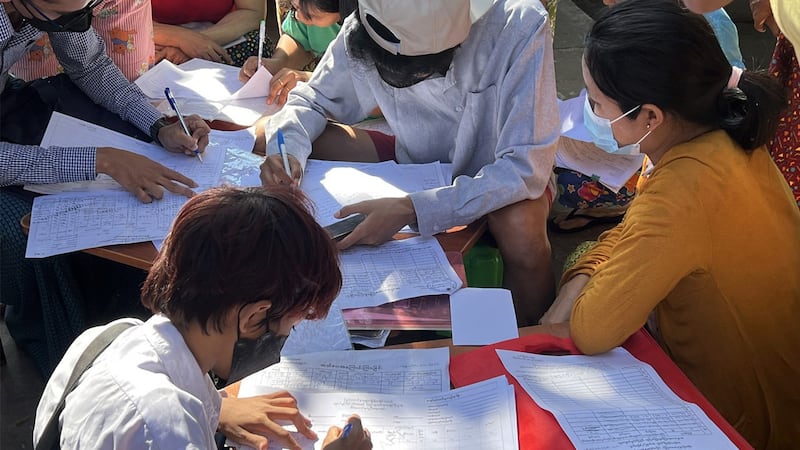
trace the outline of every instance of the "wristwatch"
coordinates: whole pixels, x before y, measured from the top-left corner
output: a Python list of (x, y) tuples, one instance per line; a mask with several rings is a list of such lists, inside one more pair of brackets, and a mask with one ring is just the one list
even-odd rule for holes
[(162, 117), (155, 122), (151, 126), (149, 130), (150, 136), (156, 144), (162, 145), (158, 137), (160, 129), (169, 124), (169, 123), (166, 119)]

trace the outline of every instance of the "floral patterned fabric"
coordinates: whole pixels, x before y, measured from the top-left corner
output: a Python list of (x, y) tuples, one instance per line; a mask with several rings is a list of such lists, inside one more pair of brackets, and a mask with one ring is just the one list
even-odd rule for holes
[(768, 144), (768, 148), (772, 157), (788, 182), (797, 203), (800, 208), (800, 67), (792, 44), (782, 34), (778, 37), (775, 50), (769, 68), (770, 73), (779, 79), (788, 90), (789, 99), (787, 108), (779, 120), (778, 126), (775, 137)]

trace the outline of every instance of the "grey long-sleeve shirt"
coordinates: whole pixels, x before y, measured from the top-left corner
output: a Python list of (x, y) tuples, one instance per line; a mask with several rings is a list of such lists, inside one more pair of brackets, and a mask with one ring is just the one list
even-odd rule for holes
[(538, 0), (498, 0), (483, 17), (474, 23), (467, 39), (457, 50), (447, 76), (425, 80), (409, 88), (396, 89), (382, 81), (373, 65), (351, 57), (346, 37), (357, 25), (352, 15), (345, 23), (342, 30), (323, 57), (309, 83), (293, 90), (285, 107), (267, 122), (268, 152), (276, 150), (275, 133), (279, 127), (284, 131), (287, 151), (304, 164), (311, 152), (311, 142), (323, 132), (328, 118), (347, 124), (356, 123), (377, 106), (381, 109), (396, 138), (396, 157), (399, 163), (453, 162), (453, 185), (410, 194), (422, 235), (434, 234), (450, 227), (469, 223), (490, 212), (518, 201), (541, 197), (553, 168), (559, 128), (551, 33), (546, 13)]

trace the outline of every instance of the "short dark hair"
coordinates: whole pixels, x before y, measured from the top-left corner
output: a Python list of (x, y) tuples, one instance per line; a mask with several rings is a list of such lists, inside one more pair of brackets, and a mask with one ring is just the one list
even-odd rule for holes
[[(356, 7), (355, 14), (355, 24), (349, 24), (353, 27), (346, 30), (346, 37), (349, 50), (353, 57), (368, 63), (373, 63), (382, 79), (392, 86), (400, 88), (410, 86), (434, 74), (445, 75), (452, 61), (457, 47), (450, 48), (435, 54), (413, 56), (397, 55), (391, 53), (382, 48), (370, 37), (361, 21), (361, 17)], [(373, 28), (382, 32), (390, 33), (384, 26), (376, 22)], [(393, 36), (386, 36), (387, 40), (392, 40)]]
[(289, 314), (302, 315), (313, 309), (316, 318), (324, 317), (341, 287), (342, 279), (339, 267), (337, 250), (327, 234), (310, 214), (309, 202), (298, 189), (277, 186), (268, 189), (223, 187), (208, 190), (191, 198), (179, 212), (157, 258), (150, 270), (142, 289), (142, 303), (154, 312), (165, 314), (180, 329), (194, 322), (199, 323), (207, 334), (209, 325), (221, 332), (226, 315), (231, 310), (261, 300), (270, 300), (272, 304), (267, 317), (272, 321)]
[(309, 17), (312, 10), (313, 9), (328, 13), (339, 13), (342, 20), (355, 9), (357, 0), (298, 0), (298, 9), (304, 16)]
[[(744, 71), (737, 88), (726, 88), (731, 72), (731, 67), (707, 21), (700, 15), (688, 11), (676, 0), (630, 0), (611, 7), (596, 20), (586, 38), (585, 61), (593, 80), (603, 93), (618, 103), (623, 112), (645, 103), (653, 104), (690, 122), (724, 129), (744, 150), (749, 151), (763, 145), (774, 135), (781, 110), (786, 106), (785, 92), (778, 82), (765, 72)], [(639, 109), (628, 117), (635, 118)]]

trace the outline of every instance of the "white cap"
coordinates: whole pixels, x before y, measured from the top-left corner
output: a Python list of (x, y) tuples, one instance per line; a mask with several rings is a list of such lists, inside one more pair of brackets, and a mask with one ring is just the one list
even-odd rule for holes
[(472, 23), (485, 13), (494, 0), (426, 0), (413, 2), (400, 0), (358, 0), (360, 18), (368, 33), (375, 42), (390, 53), (411, 56), (435, 54), (459, 45), (467, 38)]

